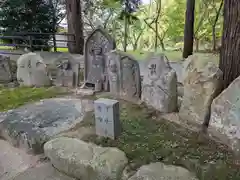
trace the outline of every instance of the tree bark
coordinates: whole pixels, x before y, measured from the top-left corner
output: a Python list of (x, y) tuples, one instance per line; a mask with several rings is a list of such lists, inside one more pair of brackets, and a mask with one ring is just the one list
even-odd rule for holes
[(220, 5), (219, 8), (216, 13), (216, 17), (213, 24), (212, 28), (212, 32), (213, 44), (213, 50), (215, 53), (216, 49), (216, 26), (221, 12), (224, 2), (224, 0), (222, 0)]
[(222, 45), (219, 65), (221, 70), (223, 71), (223, 88), (227, 88), (230, 83), (236, 78), (240, 75), (240, 1), (238, 0), (225, 0), (224, 7), (224, 24), (223, 28)]
[(70, 53), (83, 54), (84, 46), (84, 42), (83, 25), (82, 14), (81, 5), (82, 5), (80, 0), (66, 0), (67, 19), (68, 25), (68, 33), (75, 35), (73, 36), (68, 36), (68, 40), (71, 41), (75, 41), (75, 43), (71, 42), (68, 42), (68, 46), (69, 50)]
[(184, 43), (183, 58), (187, 58), (190, 55), (192, 55), (193, 51), (194, 32), (194, 18), (195, 4), (195, 0), (187, 0), (187, 4), (185, 18), (185, 22), (184, 39)]

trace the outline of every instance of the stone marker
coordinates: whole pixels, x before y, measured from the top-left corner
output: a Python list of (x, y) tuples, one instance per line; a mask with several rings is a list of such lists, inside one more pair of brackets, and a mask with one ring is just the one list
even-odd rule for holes
[[(116, 48), (115, 42), (105, 30), (100, 27), (99, 27), (93, 31), (88, 37), (86, 40), (85, 47), (85, 65), (84, 69), (85, 87), (94, 87), (97, 82), (97, 85), (101, 84), (101, 89), (105, 91), (108, 91), (108, 79), (107, 72), (106, 59), (105, 54), (112, 50)], [(96, 89), (99, 90), (99, 87)]]
[(42, 58), (40, 55), (30, 52), (32, 53), (25, 54), (19, 57), (19, 58), (17, 61), (17, 79), (20, 85), (29, 86), (39, 86), (37, 87), (43, 86), (47, 86), (51, 85), (51, 80), (49, 76), (48, 77), (47, 67)]
[(167, 59), (164, 54), (161, 54), (157, 55), (153, 55), (148, 63), (143, 79), (142, 92), (142, 101), (146, 103), (148, 105), (163, 113), (168, 113), (177, 111), (177, 78), (176, 73), (170, 66)]
[(4, 56), (5, 55), (0, 55), (0, 83), (6, 83), (11, 82), (13, 78), (12, 75), (11, 68), (10, 57)]
[(219, 92), (221, 88), (222, 72), (217, 66), (210, 62), (206, 64), (202, 62), (202, 58), (197, 55), (190, 56), (185, 62), (184, 65), (183, 77), (184, 79), (183, 83), (184, 87), (184, 93), (181, 106), (179, 113), (180, 117), (185, 120), (194, 121), (200, 124), (202, 124), (205, 122), (206, 125), (208, 125), (210, 116), (210, 110), (211, 104), (213, 100)]
[(108, 52), (107, 58), (109, 82), (110, 89), (110, 93), (116, 96), (125, 100), (130, 101), (136, 102), (140, 100), (141, 92), (141, 80), (139, 64), (135, 58), (128, 54), (123, 52), (114, 50), (109, 53)]
[(31, 150), (35, 153), (42, 153), (43, 149), (43, 144), (51, 138), (62, 132), (70, 129), (82, 121), (86, 111), (86, 104), (91, 103), (91, 101), (71, 98), (54, 98), (52, 99), (45, 99), (38, 102), (33, 103), (25, 105), (13, 110), (8, 111), (3, 113), (3, 116), (0, 115), (0, 136), (10, 141), (14, 145), (23, 149)]
[(214, 134), (215, 135), (222, 140), (222, 136), (227, 137), (228, 143), (227, 145), (231, 146), (234, 151), (239, 153), (240, 151), (240, 97), (240, 77), (238, 77), (229, 85), (227, 89), (226, 89), (218, 96), (214, 99), (212, 104), (211, 107), (211, 115), (210, 122), (209, 126), (214, 128), (216, 129), (218, 133)]
[(107, 137), (114, 139), (118, 137), (120, 135), (121, 131), (120, 117), (119, 106), (119, 102), (116, 100), (100, 98), (94, 102), (95, 121), (96, 129), (96, 134), (100, 136)]

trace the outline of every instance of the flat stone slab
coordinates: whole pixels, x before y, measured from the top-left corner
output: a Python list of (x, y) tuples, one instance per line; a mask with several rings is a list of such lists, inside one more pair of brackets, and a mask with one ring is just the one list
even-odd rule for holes
[(16, 109), (6, 112), (1, 116), (2, 122), (0, 119), (0, 136), (9, 141), (15, 146), (28, 150), (32, 150), (36, 154), (43, 152), (43, 144), (50, 139), (56, 135), (62, 132), (69, 130), (82, 121), (86, 111), (90, 111), (89, 104), (93, 103), (89, 100), (85, 100), (70, 98), (55, 98), (53, 99), (47, 99), (34, 103), (25, 105)]
[(33, 168), (31, 168), (20, 174), (13, 179), (11, 180), (76, 180), (73, 178), (69, 177), (64, 174), (63, 174), (58, 171), (49, 163), (45, 163)]
[(3, 140), (0, 140), (0, 179), (3, 180), (7, 180), (11, 179), (20, 173), (26, 170), (31, 167), (34, 167), (37, 163), (38, 165), (38, 160), (39, 160), (37, 156), (34, 156), (27, 154), (24, 151), (14, 147), (9, 143)]

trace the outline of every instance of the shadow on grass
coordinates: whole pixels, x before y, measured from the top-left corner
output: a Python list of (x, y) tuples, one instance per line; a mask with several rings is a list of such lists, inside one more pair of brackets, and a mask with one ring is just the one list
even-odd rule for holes
[[(114, 141), (107, 138), (102, 138), (95, 135), (90, 135), (83, 138), (83, 140), (93, 142), (99, 145), (105, 146), (116, 147), (124, 151), (126, 154), (131, 164), (134, 164), (132, 170), (139, 168), (142, 164), (147, 164), (151, 162), (161, 161), (167, 164), (180, 165), (195, 173), (200, 180), (240, 180), (240, 172), (239, 170), (240, 166), (236, 163), (234, 155), (226, 146), (217, 143), (199, 134), (167, 121), (159, 119), (158, 113), (153, 110), (150, 110), (142, 106), (133, 105), (122, 101), (120, 101), (121, 111), (121, 120), (123, 131), (120, 137)], [(94, 124), (94, 115), (89, 115), (84, 121), (88, 121), (87, 126)]]

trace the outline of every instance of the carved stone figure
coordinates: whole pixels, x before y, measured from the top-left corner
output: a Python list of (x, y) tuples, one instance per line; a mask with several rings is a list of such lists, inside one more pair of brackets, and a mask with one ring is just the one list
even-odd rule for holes
[(13, 78), (12, 75), (11, 68), (10, 57), (5, 56), (1, 55), (0, 56), (0, 83), (6, 83), (11, 82)]
[(58, 59), (54, 62), (54, 66), (56, 73), (53, 83), (54, 85), (61, 86), (70, 87), (74, 87), (78, 85), (79, 68), (80, 64), (73, 59), (70, 55), (61, 55), (63, 56), (56, 58)]
[(142, 101), (143, 101), (148, 105), (153, 107), (161, 112), (166, 113), (173, 112), (177, 110), (177, 78), (176, 73), (170, 66), (164, 55), (153, 55), (155, 56), (151, 57), (144, 75), (142, 89)]
[(139, 100), (141, 95), (140, 70), (138, 62), (132, 57), (129, 55), (123, 52), (117, 51), (113, 51), (109, 53), (108, 53), (107, 57), (108, 61), (108, 74), (109, 78), (110, 92), (115, 95), (126, 100), (133, 101), (135, 102)]
[(84, 87), (88, 88), (89, 87), (94, 87), (96, 83), (97, 87), (102, 87), (98, 85), (101, 81), (103, 90), (108, 91), (108, 84), (107, 67), (106, 58), (105, 54), (114, 49), (115, 49), (115, 43), (114, 41), (107, 32), (100, 27), (99, 27), (90, 34), (86, 41), (85, 46), (85, 65), (84, 69), (85, 71), (84, 76), (85, 82)]

